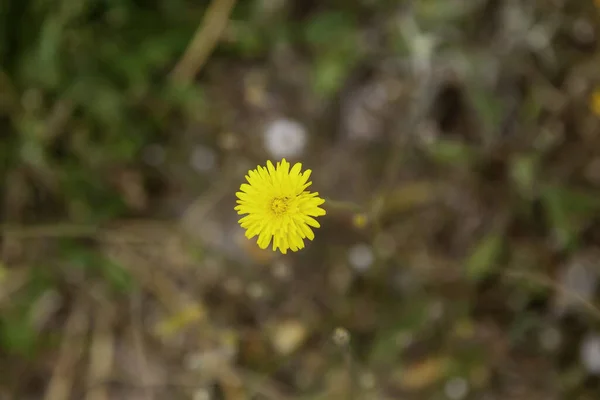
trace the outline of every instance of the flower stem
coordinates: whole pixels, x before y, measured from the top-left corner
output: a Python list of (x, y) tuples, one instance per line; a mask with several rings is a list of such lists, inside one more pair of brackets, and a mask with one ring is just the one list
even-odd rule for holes
[(349, 211), (358, 212), (362, 211), (362, 207), (355, 203), (351, 202), (342, 201), (334, 200), (329, 198), (325, 198), (325, 206), (332, 209), (336, 210), (344, 210)]

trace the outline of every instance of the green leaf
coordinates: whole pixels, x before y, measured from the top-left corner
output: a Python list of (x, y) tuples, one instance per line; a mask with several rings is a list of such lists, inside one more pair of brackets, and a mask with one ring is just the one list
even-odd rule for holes
[(537, 172), (538, 157), (534, 155), (520, 155), (511, 160), (510, 165), (510, 175), (520, 195), (527, 199), (531, 199), (535, 193), (535, 184)]
[(0, 316), (0, 347), (7, 350), (8, 352), (27, 357), (34, 357), (40, 343), (39, 335), (32, 323), (31, 316), (31, 311), (32, 307), (49, 288), (55, 286), (55, 282), (48, 270), (45, 266), (31, 267), (29, 280), (23, 289), (16, 294), (11, 300), (6, 309)]
[(600, 198), (598, 194), (583, 191), (559, 186), (548, 186), (543, 189), (542, 199), (546, 212), (547, 217), (552, 228), (557, 242), (561, 249), (571, 249), (578, 244), (578, 237), (581, 231), (587, 227), (590, 221), (599, 215), (600, 211)]
[(111, 284), (112, 288), (117, 291), (123, 293), (129, 293), (134, 287), (134, 281), (130, 273), (120, 265), (112, 261), (102, 257), (100, 260), (99, 268), (106, 281)]
[(115, 87), (112, 83), (102, 78), (94, 77), (90, 76), (89, 78), (85, 78), (78, 80), (72, 90), (74, 97), (94, 119), (107, 126), (112, 127), (120, 125), (125, 115), (126, 108), (124, 102), (123, 93)]
[(318, 50), (325, 51), (335, 49), (339, 49), (341, 44), (346, 44), (355, 43), (354, 38), (356, 30), (354, 19), (352, 16), (342, 12), (324, 12), (315, 16), (307, 25), (305, 31), (305, 37), (308, 43)]
[(18, 316), (13, 314), (3, 318), (0, 324), (0, 342), (3, 348), (12, 353), (13, 353), (25, 356), (30, 356), (34, 353), (34, 349), (37, 342), (37, 333), (29, 320), (28, 316), (22, 315)]
[(305, 39), (313, 49), (316, 57), (312, 73), (312, 84), (314, 92), (323, 97), (327, 97), (335, 93), (341, 86), (358, 59), (359, 53), (357, 45), (356, 29), (354, 20), (351, 16), (341, 12), (320, 13), (307, 24), (305, 30)]
[(115, 291), (123, 293), (129, 292), (134, 286), (134, 281), (128, 270), (106, 257), (101, 253), (95, 250), (78, 244), (71, 241), (64, 241), (62, 247), (63, 253), (70, 262), (69, 264), (76, 268), (81, 268), (102, 277)]
[(502, 101), (490, 94), (490, 91), (475, 84), (467, 85), (467, 92), (471, 100), (471, 103), (485, 128), (487, 132), (492, 132), (500, 126), (504, 113)]
[(31, 52), (24, 52), (21, 64), (22, 71), (26, 81), (39, 85), (49, 89), (56, 89), (60, 82), (62, 68), (61, 49), (61, 44), (63, 32), (63, 28), (62, 21), (57, 17), (52, 17), (47, 19), (42, 23), (40, 32), (37, 38), (37, 47), (32, 48)]
[(503, 236), (498, 232), (493, 232), (479, 241), (473, 249), (466, 263), (466, 271), (468, 279), (475, 281), (481, 280), (490, 274), (497, 266), (497, 262), (503, 248)]
[(427, 151), (434, 160), (439, 163), (453, 165), (468, 164), (474, 160), (476, 154), (469, 146), (459, 141), (442, 139), (443, 140), (436, 140), (427, 146)]
[(348, 65), (342, 60), (332, 57), (327, 57), (319, 60), (315, 65), (313, 72), (312, 82), (313, 86), (313, 91), (319, 95), (327, 97), (333, 94), (340, 88), (349, 72)]
[(415, 14), (418, 21), (434, 28), (440, 26), (440, 24), (447, 24), (453, 22), (458, 22), (474, 12), (481, 3), (476, 1), (469, 2), (441, 0), (422, 0), (415, 2)]

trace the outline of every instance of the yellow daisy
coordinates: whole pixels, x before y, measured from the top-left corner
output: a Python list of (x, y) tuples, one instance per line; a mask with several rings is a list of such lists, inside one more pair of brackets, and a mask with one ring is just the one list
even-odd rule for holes
[(302, 164), (297, 162), (290, 170), (290, 164), (284, 159), (275, 166), (268, 160), (266, 167), (258, 166), (255, 170), (250, 170), (246, 176), (247, 183), (242, 184), (236, 195), (238, 199), (235, 209), (239, 214), (247, 214), (239, 220), (240, 226), (246, 230), (245, 236), (249, 239), (257, 235), (259, 248), (266, 249), (272, 240), (273, 251), (279, 250), (286, 255), (288, 248), (295, 252), (305, 247), (304, 239), (314, 240), (314, 234), (311, 227), (317, 228), (321, 225), (313, 218), (327, 214), (320, 206), (325, 202), (316, 192), (311, 193), (305, 189), (313, 183), (308, 180), (312, 170), (301, 172)]

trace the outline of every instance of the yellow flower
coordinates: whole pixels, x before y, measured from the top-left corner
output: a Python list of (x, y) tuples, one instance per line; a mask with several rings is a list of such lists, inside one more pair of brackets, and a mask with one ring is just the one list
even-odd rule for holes
[(592, 111), (595, 115), (600, 116), (600, 89), (598, 89), (593, 92), (590, 100), (590, 104)]
[(365, 228), (368, 223), (368, 219), (366, 215), (363, 213), (359, 213), (352, 216), (352, 222), (355, 227), (360, 229)]
[(247, 214), (239, 220), (240, 226), (246, 230), (245, 236), (250, 239), (258, 234), (258, 246), (263, 249), (267, 248), (272, 240), (273, 251), (278, 249), (285, 255), (288, 249), (296, 251), (305, 247), (304, 239), (314, 240), (314, 234), (311, 227), (317, 228), (321, 225), (313, 218), (327, 214), (320, 206), (325, 202), (319, 197), (317, 192), (311, 193), (305, 189), (312, 184), (309, 180), (311, 169), (301, 173), (302, 163), (296, 163), (290, 170), (290, 164), (284, 159), (275, 166), (268, 160), (266, 167), (258, 166), (255, 170), (250, 170), (246, 176), (247, 183), (242, 184), (236, 195), (238, 199), (235, 209), (240, 214)]

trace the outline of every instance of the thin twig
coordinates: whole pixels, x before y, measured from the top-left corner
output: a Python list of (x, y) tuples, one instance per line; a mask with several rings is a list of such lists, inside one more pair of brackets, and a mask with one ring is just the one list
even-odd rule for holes
[(46, 121), (45, 128), (43, 132), (42, 139), (47, 143), (53, 142), (56, 138), (62, 134), (72, 115), (75, 110), (75, 105), (70, 99), (61, 99), (55, 103)]
[[(23, 219), (24, 209), (29, 195), (28, 188), (25, 182), (26, 178), (23, 169), (17, 168), (6, 174), (5, 183), (5, 192), (2, 198), (3, 206), (0, 212), (3, 221), (13, 224), (17, 224)], [(11, 238), (3, 237), (0, 246), (1, 261), (8, 262), (16, 253), (20, 255), (21, 249), (17, 242)]]
[(558, 284), (548, 277), (530, 272), (522, 271), (509, 270), (502, 272), (502, 277), (513, 280), (526, 280), (551, 289), (564, 296), (572, 299), (584, 306), (587, 311), (596, 318), (600, 320), (600, 309), (582, 296), (572, 291), (567, 290), (559, 284)]
[[(88, 381), (93, 382), (107, 380), (110, 378), (113, 367), (114, 355), (114, 335), (112, 329), (113, 317), (113, 312), (111, 308), (104, 305), (97, 308), (95, 326), (92, 336), (92, 341), (90, 347), (90, 358), (88, 374)], [(108, 400), (110, 397), (106, 386), (100, 386), (86, 392), (86, 400)]]
[(174, 228), (174, 224), (167, 221), (147, 220), (124, 220), (113, 222), (109, 225), (104, 226), (68, 223), (58, 223), (39, 225), (0, 224), (0, 236), (18, 239), (64, 238), (91, 238), (102, 241), (113, 242), (134, 242), (145, 241), (141, 237), (135, 233), (128, 233), (121, 229), (124, 226), (131, 226), (143, 224), (147, 227), (159, 227), (165, 230), (170, 230)]
[(207, 10), (202, 22), (199, 26), (190, 44), (182, 57), (174, 68), (171, 73), (171, 79), (180, 83), (187, 84), (197, 75), (214, 49), (221, 35), (225, 28), (236, 0), (213, 0)]
[(140, 383), (146, 400), (153, 400), (154, 398), (153, 388), (151, 385), (151, 379), (148, 370), (146, 353), (143, 335), (142, 334), (142, 324), (141, 295), (139, 291), (137, 291), (132, 295), (131, 302), (131, 318), (132, 320), (130, 330), (136, 356), (136, 361), (139, 373)]
[(325, 198), (325, 207), (333, 209), (349, 211), (356, 212), (360, 212), (362, 211), (362, 207), (355, 203), (351, 202), (342, 201), (334, 200), (329, 198)]
[(23, 226), (11, 224), (4, 224), (0, 225), (0, 235), (4, 236), (8, 236), (12, 238), (24, 239), (31, 238), (49, 238), (72, 237), (92, 237), (100, 233), (100, 229), (98, 226), (90, 225), (82, 225), (66, 223), (58, 223), (55, 224), (27, 226)]
[(43, 400), (68, 400), (70, 397), (75, 377), (75, 368), (83, 353), (84, 349), (84, 337), (89, 328), (88, 306), (85, 302), (79, 301), (74, 301), (75, 307), (68, 319), (66, 324), (59, 355), (51, 378)]

